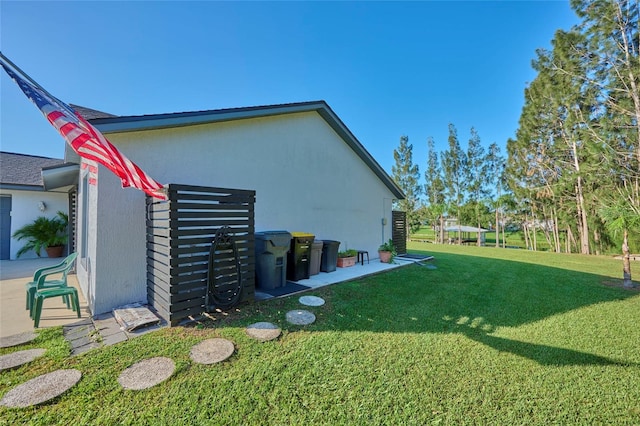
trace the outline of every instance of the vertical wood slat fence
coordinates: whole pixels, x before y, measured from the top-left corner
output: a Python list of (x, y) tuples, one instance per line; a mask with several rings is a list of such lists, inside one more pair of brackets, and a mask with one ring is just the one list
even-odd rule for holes
[(76, 239), (77, 205), (78, 197), (77, 187), (74, 187), (68, 194), (68, 234), (67, 255), (72, 253), (76, 251), (77, 244)]
[(392, 211), (392, 240), (398, 254), (406, 254), (407, 229), (406, 216), (406, 212), (402, 211)]
[(254, 240), (255, 224), (254, 208), (255, 204), (255, 191), (168, 184), (168, 201), (146, 197), (147, 260), (147, 293), (148, 301), (162, 318), (172, 326), (190, 318), (198, 316), (206, 311), (205, 302), (206, 297), (209, 254), (216, 231), (225, 226), (235, 242), (241, 267), (242, 291), (240, 302), (253, 301), (255, 290), (255, 244)]

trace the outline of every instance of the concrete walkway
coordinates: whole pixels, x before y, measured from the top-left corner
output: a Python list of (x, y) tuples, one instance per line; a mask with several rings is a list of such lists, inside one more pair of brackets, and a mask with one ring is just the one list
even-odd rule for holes
[[(309, 290), (304, 290), (304, 292), (316, 289), (338, 283), (366, 277), (372, 275), (414, 263), (413, 260), (397, 257), (392, 264), (383, 263), (377, 258), (373, 258), (369, 261), (365, 260), (361, 263), (357, 263), (353, 266), (345, 268), (336, 268), (336, 270), (330, 273), (322, 272), (316, 275), (312, 275), (309, 279), (301, 279), (295, 283), (309, 287)], [(269, 299), (275, 297), (260, 291), (260, 288), (256, 288), (255, 295), (256, 301)]]

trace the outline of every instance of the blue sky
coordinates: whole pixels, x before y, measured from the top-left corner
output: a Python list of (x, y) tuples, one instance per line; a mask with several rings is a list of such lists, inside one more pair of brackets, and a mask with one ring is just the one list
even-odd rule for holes
[[(566, 30), (579, 21), (566, 1), (325, 2), (41, 2), (0, 1), (0, 45), (3, 53), (58, 99), (119, 115), (134, 115), (203, 110), (319, 100), (324, 99), (386, 171), (391, 172), (393, 152), (404, 134), (414, 146), (414, 160), (424, 172), (427, 137), (434, 137), (438, 151), (446, 148), (449, 122), (457, 127), (459, 139), (465, 150), (472, 126), (476, 128), (485, 147), (495, 141), (504, 148), (507, 139), (516, 135), (525, 85), (536, 77), (530, 65), (537, 48), (548, 48), (557, 28)], [(62, 158), (64, 141), (3, 71), (0, 80), (0, 146), (1, 150)]]

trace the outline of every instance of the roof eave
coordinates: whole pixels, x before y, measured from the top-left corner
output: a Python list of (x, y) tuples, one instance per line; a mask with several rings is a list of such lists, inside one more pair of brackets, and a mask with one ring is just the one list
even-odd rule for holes
[(153, 115), (101, 118), (89, 120), (99, 131), (106, 134), (139, 131), (153, 130), (202, 124), (206, 124), (295, 113), (310, 112), (316, 111), (330, 126), (367, 165), (392, 193), (396, 199), (405, 199), (404, 193), (377, 162), (331, 109), (325, 101), (312, 101), (301, 103), (204, 111)]
[(45, 190), (50, 190), (65, 187), (73, 186), (78, 184), (80, 166), (78, 164), (71, 163), (63, 165), (45, 168), (42, 169), (42, 174), (43, 186)]
[(31, 191), (35, 191), (44, 192), (45, 190), (43, 186), (33, 185), (28, 185), (9, 183), (0, 183), (0, 189), (5, 190), (14, 190)]
[(109, 118), (99, 118), (89, 120), (97, 129), (106, 134), (160, 129), (237, 120), (244, 119), (265, 117), (293, 113), (313, 111), (323, 107), (328, 107), (324, 101), (315, 101), (302, 103), (240, 108), (177, 113), (147, 115), (139, 116), (124, 116)]

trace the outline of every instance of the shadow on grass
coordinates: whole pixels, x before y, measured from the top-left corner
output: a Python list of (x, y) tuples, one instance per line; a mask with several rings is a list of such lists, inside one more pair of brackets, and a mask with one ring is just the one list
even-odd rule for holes
[[(619, 301), (640, 295), (634, 292), (603, 286), (602, 281), (610, 277), (529, 263), (445, 253), (437, 253), (437, 269), (430, 269), (414, 265), (350, 283), (345, 283), (320, 290), (330, 301), (331, 312), (311, 327), (321, 330), (331, 330), (418, 333), (461, 333), (476, 341), (498, 350), (526, 357), (544, 365), (636, 365), (630, 362), (619, 361), (569, 349), (508, 339), (491, 335), (498, 327), (516, 327), (540, 321), (546, 318), (600, 303)], [(543, 333), (553, 335), (557, 330), (549, 329)]]
[(546, 345), (530, 343), (498, 337), (486, 334), (465, 333), (465, 335), (471, 339), (488, 346), (501, 352), (507, 352), (530, 359), (542, 365), (555, 366), (586, 365), (608, 365), (629, 366), (638, 364), (620, 362), (608, 358), (574, 350)]

